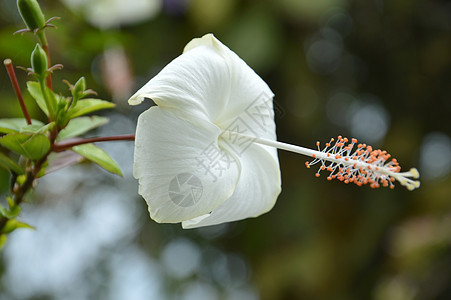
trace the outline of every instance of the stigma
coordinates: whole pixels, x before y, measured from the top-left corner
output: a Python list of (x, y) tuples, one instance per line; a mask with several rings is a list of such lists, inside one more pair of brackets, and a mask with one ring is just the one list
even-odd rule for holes
[(395, 181), (397, 181), (408, 189), (413, 190), (420, 186), (420, 182), (413, 180), (419, 178), (419, 173), (414, 167), (407, 172), (400, 172), (401, 168), (397, 160), (384, 150), (374, 149), (368, 145), (360, 143), (354, 137), (350, 140), (345, 137), (340, 136), (335, 140), (333, 137), (321, 150), (319, 141), (316, 143), (318, 150), (312, 156), (314, 159), (310, 162), (305, 163), (306, 167), (309, 168), (314, 165), (319, 164), (319, 168), (315, 176), (320, 178), (320, 172), (325, 171), (329, 172), (327, 180), (337, 179), (347, 184), (353, 183), (359, 186), (368, 184), (371, 188), (388, 187), (393, 190)]

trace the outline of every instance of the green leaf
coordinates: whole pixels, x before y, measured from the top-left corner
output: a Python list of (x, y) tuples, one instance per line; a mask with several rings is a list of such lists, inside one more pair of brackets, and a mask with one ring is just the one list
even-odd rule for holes
[(18, 204), (16, 204), (14, 200), (11, 196), (7, 196), (6, 198), (9, 208), (9, 210), (4, 210), (4, 215), (8, 218), (15, 218), (20, 214), (21, 208)]
[(55, 122), (51, 122), (51, 123), (42, 126), (40, 125), (30, 125), (23, 127), (20, 131), (20, 133), (42, 134), (46, 134), (46, 133), (52, 130), (55, 125)]
[(48, 117), (49, 114), (48, 109), (40, 87), (39, 83), (34, 81), (28, 81), (27, 84), (27, 88), (32, 97), (33, 97), (40, 108)]
[(46, 90), (50, 99), (49, 100), (52, 104), (54, 109), (56, 109), (57, 105), (62, 101), (63, 97), (54, 93), (53, 91), (47, 88), (47, 86), (45, 86), (46, 88)]
[(1, 234), (0, 237), (0, 250), (2, 249), (5, 244), (7, 240), (7, 236), (5, 234)]
[(20, 213), (21, 209), (19, 205), (17, 205), (14, 203), (11, 204), (9, 203), (10, 208), (8, 209), (5, 208), (0, 206), (0, 213), (3, 217), (4, 216), (9, 219), (16, 218)]
[(12, 197), (11, 196), (7, 196), (6, 199), (8, 204), (10, 208), (15, 206), (16, 205)]
[(89, 99), (85, 99), (79, 100), (76, 104), (76, 106), (69, 109), (68, 114), (70, 118), (74, 118), (99, 110), (113, 108), (115, 107), (115, 104), (104, 100), (87, 98)]
[(17, 174), (24, 174), (24, 172), (20, 166), (14, 161), (10, 158), (4, 154), (0, 152), (0, 167), (5, 169), (9, 171), (12, 171)]
[(80, 145), (72, 147), (72, 150), (77, 153), (97, 164), (106, 170), (112, 173), (122, 176), (122, 173), (119, 166), (117, 164), (104, 150), (98, 147), (93, 144), (83, 144), (85, 145)]
[(34, 227), (28, 224), (18, 221), (16, 220), (18, 219), (10, 219), (10, 221), (9, 219), (4, 227), (3, 226), (2, 232), (7, 234), (19, 228), (22, 228), (35, 229)]
[(37, 126), (41, 127), (45, 124), (37, 120), (30, 120), (32, 121), (32, 125), (28, 125), (25, 119), (23, 118), (8, 118), (6, 119), (0, 119), (0, 133), (6, 133), (4, 134), (20, 132), (24, 127), (31, 126)]
[(90, 117), (81, 117), (73, 119), (69, 122), (66, 128), (61, 131), (58, 136), (57, 141), (81, 135), (93, 129), (103, 125), (108, 122), (108, 118), (104, 117), (96, 116), (92, 116)]
[(34, 134), (34, 135), (23, 133), (11, 133), (0, 138), (0, 145), (1, 145), (10, 150), (20, 154), (33, 160), (38, 160), (44, 156), (50, 149), (51, 145), (47, 137), (43, 134)]

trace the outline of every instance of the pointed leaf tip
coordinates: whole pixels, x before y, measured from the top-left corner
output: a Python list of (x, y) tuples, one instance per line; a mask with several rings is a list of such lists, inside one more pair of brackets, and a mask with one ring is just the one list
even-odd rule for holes
[(3, 226), (2, 233), (6, 234), (10, 233), (15, 230), (20, 228), (35, 229), (34, 227), (26, 223), (18, 221), (17, 219), (10, 219), (10, 221), (9, 219), (4, 227)]
[(75, 106), (70, 109), (69, 109), (68, 113), (70, 118), (75, 118), (98, 110), (114, 108), (116, 106), (114, 103), (107, 101), (99, 99), (93, 99), (89, 98), (87, 99), (83, 99), (78, 101)]
[(112, 173), (121, 176), (123, 176), (122, 172), (120, 168), (116, 162), (102, 149), (98, 147), (93, 144), (85, 144), (72, 147), (73, 151), (81, 155), (87, 159), (99, 165), (99, 166)]

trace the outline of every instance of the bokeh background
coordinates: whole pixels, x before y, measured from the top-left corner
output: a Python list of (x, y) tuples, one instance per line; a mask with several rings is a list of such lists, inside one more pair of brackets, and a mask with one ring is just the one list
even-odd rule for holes
[[(68, 0), (60, 1), (40, 0), (46, 17), (59, 16), (58, 30), (47, 30), (53, 62), (64, 64), (64, 69), (54, 74), (55, 89), (68, 94), (62, 78), (74, 82), (83, 75), (100, 97), (118, 103), (117, 110), (105, 114), (111, 118), (110, 124), (90, 134), (95, 136), (133, 133), (138, 115), (149, 106), (129, 107), (126, 101), (131, 94), (180, 53), (189, 40), (211, 32), (238, 54), (266, 81), (275, 93), (277, 131), (279, 140), (313, 148), (317, 140), (324, 142), (341, 134), (389, 151), (405, 169), (416, 166), (421, 173), (422, 188), (411, 192), (399, 185), (393, 190), (354, 186), (315, 177), (314, 171), (304, 168), (305, 157), (279, 151), (283, 189), (274, 209), (259, 218), (193, 230), (182, 230), (179, 225), (158, 224), (149, 219), (145, 203), (137, 193), (137, 182), (132, 176), (133, 142), (104, 143), (100, 145), (117, 160), (125, 173), (122, 179), (90, 164), (74, 166), (44, 177), (23, 209), (22, 219), (36, 227), (36, 231), (20, 230), (13, 233), (0, 256), (0, 300), (89, 299), (373, 299), (379, 300), (451, 299), (451, 71), (451, 5), (450, 1), (402, 0), (241, 0)], [(13, 58), (15, 64), (27, 67), (35, 41), (31, 35), (11, 35), (23, 26), (14, 0), (0, 0), (0, 58)], [(20, 117), (21, 113), (5, 70), (0, 70), (0, 117)], [(25, 93), (33, 118), (44, 118)], [(0, 170), (0, 187), (4, 193), (8, 182), (7, 174)], [(24, 72), (17, 71), (23, 88), (27, 79)]]

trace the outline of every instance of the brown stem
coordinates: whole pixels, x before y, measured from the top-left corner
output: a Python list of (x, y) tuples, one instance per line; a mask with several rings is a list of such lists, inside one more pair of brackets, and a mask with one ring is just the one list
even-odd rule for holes
[[(31, 170), (27, 172), (27, 176), (25, 182), (21, 185), (20, 186), (14, 194), (13, 200), (14, 200), (15, 205), (20, 205), (20, 204), (24, 199), (25, 195), (32, 186), (37, 174), (38, 174), (42, 167), (42, 164), (46, 161), (47, 157), (47, 154), (44, 158), (37, 162), (35, 166)], [(6, 224), (9, 219), (9, 218), (8, 218), (4, 216), (0, 217), (0, 233)]]
[(135, 136), (134, 134), (131, 134), (127, 135), (116, 136), (100, 137), (95, 137), (91, 138), (79, 139), (61, 143), (53, 144), (52, 149), (55, 152), (61, 152), (71, 148), (75, 146), (85, 144), (97, 142), (114, 141), (122, 141), (126, 140), (133, 141), (135, 140)]
[(6, 224), (9, 219), (5, 217), (1, 217), (0, 220), (0, 233), (1, 231)]
[(32, 124), (31, 119), (28, 112), (22, 96), (20, 88), (17, 79), (14, 69), (14, 68), (11, 58), (10, 60), (9, 58), (4, 60), (4, 64), (6, 68), (13, 87), (15, 91), (18, 100), (24, 116), (28, 125)]
[[(13, 198), (15, 205), (20, 205), (20, 204), (24, 199), (24, 197), (27, 192), (31, 187), (32, 189), (33, 182), (42, 167), (42, 164), (46, 161), (48, 154), (46, 156), (36, 163), (34, 167), (29, 171), (27, 173), (25, 182), (21, 185), (19, 187), (15, 192)], [(2, 231), (7, 222), (8, 222), (9, 218), (3, 216), (1, 217), (0, 218), (0, 232)]]
[[(50, 57), (49, 48), (48, 44), (45, 44), (41, 46), (45, 52), (47, 56), (48, 64), (48, 68), (52, 67), (51, 66), (51, 62)], [(53, 90), (52, 81), (52, 75), (50, 71), (47, 77), (46, 76), (46, 81), (47, 87), (51, 90)]]
[(15, 172), (11, 172), (10, 187), (10, 193), (12, 194), (14, 193), (14, 189), (16, 182), (17, 178), (17, 174)]

